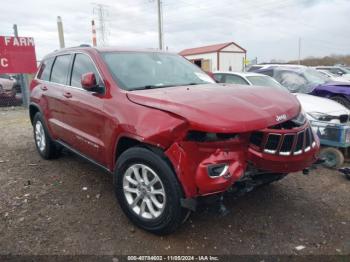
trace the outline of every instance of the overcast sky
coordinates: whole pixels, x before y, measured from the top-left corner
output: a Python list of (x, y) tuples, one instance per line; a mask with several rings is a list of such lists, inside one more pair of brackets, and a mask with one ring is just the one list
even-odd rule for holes
[[(331, 54), (350, 54), (350, 0), (194, 0), (163, 0), (164, 32), (164, 42), (170, 51), (177, 52), (183, 49), (205, 45), (233, 41), (248, 50), (248, 58), (258, 57), (260, 62), (274, 59), (283, 60), (298, 59), (298, 38), (301, 37), (302, 49), (302, 57), (315, 56), (323, 56)], [(93, 12), (94, 3), (84, 0), (17, 0), (7, 1), (3, 0), (0, 7), (1, 12), (0, 21), (0, 35), (13, 35), (12, 24), (17, 22), (20, 36), (31, 36), (35, 38), (37, 59), (59, 47), (56, 19), (58, 15), (63, 18), (66, 46), (74, 46), (84, 43), (91, 44), (91, 18), (97, 19), (97, 14)], [(91, 0), (105, 5), (106, 13), (106, 27), (108, 35), (107, 44), (114, 46), (145, 48), (156, 48), (158, 43), (156, 2), (151, 0), (130, 0), (126, 1), (104, 0)]]

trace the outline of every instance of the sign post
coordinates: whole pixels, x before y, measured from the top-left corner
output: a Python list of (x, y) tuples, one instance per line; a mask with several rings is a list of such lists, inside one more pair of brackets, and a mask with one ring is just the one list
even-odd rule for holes
[(18, 37), (16, 34), (14, 37), (10, 36), (0, 36), (0, 74), (20, 74), (21, 88), (22, 90), (23, 102), (26, 107), (28, 103), (28, 90), (22, 74), (31, 74), (35, 73), (37, 68), (36, 61), (35, 48), (34, 39), (30, 37)]

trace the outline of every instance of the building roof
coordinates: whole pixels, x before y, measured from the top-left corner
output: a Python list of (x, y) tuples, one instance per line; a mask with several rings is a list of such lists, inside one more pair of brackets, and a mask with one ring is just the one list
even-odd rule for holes
[(228, 43), (224, 43), (206, 46), (201, 47), (193, 48), (182, 50), (179, 54), (183, 56), (190, 55), (201, 54), (217, 52), (221, 51), (223, 49), (228, 46), (233, 45), (234, 45), (246, 52), (246, 50), (240, 46), (233, 42), (226, 42)]

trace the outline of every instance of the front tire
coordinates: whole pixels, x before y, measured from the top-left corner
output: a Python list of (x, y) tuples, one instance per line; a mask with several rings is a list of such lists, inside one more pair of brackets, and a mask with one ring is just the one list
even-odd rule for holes
[(55, 158), (59, 155), (60, 151), (60, 147), (50, 138), (49, 134), (42, 116), (40, 112), (36, 113), (33, 119), (33, 128), (35, 144), (38, 152), (42, 158), (47, 160)]
[(180, 199), (184, 196), (173, 171), (165, 159), (165, 157), (155, 153), (148, 149), (140, 147), (135, 147), (127, 150), (119, 157), (114, 177), (115, 185), (115, 192), (120, 205), (122, 209), (129, 219), (137, 226), (154, 234), (163, 235), (169, 234), (175, 231), (181, 224), (187, 213), (181, 206)]

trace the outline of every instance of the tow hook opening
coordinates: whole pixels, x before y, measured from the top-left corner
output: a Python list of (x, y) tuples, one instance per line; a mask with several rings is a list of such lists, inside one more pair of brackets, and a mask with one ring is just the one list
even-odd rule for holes
[(229, 166), (230, 165), (222, 163), (224, 164), (217, 164), (209, 165), (208, 168), (208, 176), (215, 179), (220, 177), (229, 178), (230, 176), (229, 170)]

